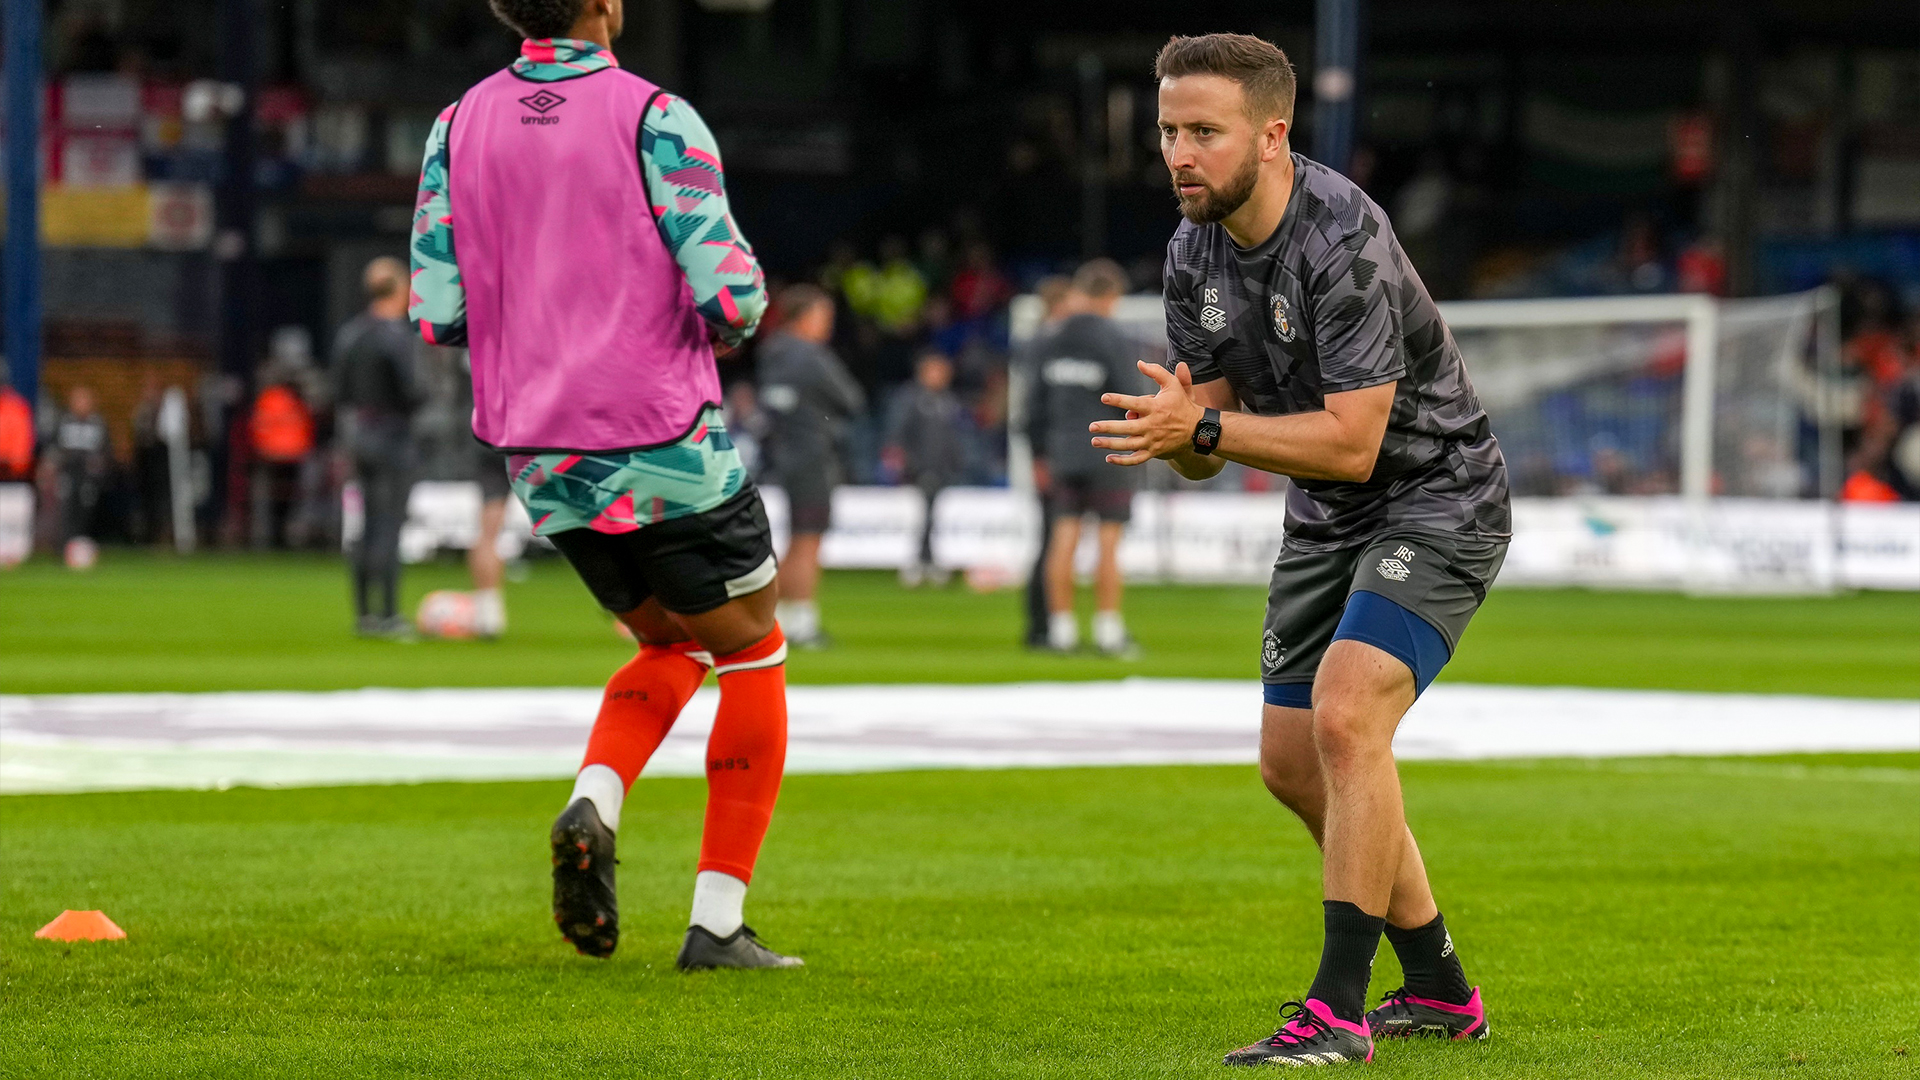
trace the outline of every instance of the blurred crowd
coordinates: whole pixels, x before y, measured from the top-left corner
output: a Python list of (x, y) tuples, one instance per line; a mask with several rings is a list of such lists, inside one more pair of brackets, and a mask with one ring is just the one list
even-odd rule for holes
[(1842, 497), (1852, 501), (1920, 501), (1920, 306), (1904, 311), (1898, 295), (1885, 284), (1868, 278), (1844, 282), (1841, 318), (1843, 340), (1840, 393), (1829, 398), (1841, 421), (1845, 470)]
[[(11, 388), (0, 389), (0, 481), (29, 481), (37, 486), (36, 546), (57, 551), (76, 538), (151, 544), (171, 543), (179, 528), (192, 528), (200, 543), (261, 549), (339, 549), (345, 522), (341, 492), (354, 477), (351, 431), (355, 410), (342, 406), (344, 359), (365, 318), (402, 323), (405, 308), (372, 296), (368, 314), (345, 325), (321, 348), (297, 326), (278, 331), (251, 384), (230, 375), (147, 371), (130, 387), (123, 371), (111, 384), (48, 384), (36, 415)], [(962, 225), (956, 241), (942, 230), (927, 230), (914, 243), (889, 235), (868, 251), (841, 243), (807, 281), (771, 283), (776, 298), (799, 284), (814, 289), (829, 307), (823, 344), (843, 366), (850, 386), (842, 420), (829, 435), (841, 483), (913, 484), (916, 463), (937, 452), (944, 484), (1003, 485), (1007, 467), (1008, 306), (1016, 287), (988, 246)], [(469, 431), (470, 388), (459, 351), (417, 345), (411, 386), (391, 388), (391, 410), (405, 412), (414, 479), (471, 480), (478, 470)], [(761, 391), (765, 344), (784, 332), (794, 304), (776, 303), (756, 340), (721, 361), (729, 420), (751, 467), (764, 468), (776, 420)], [(191, 521), (176, 521), (175, 488), (182, 488)]]
[[(251, 386), (231, 375), (199, 374), (186, 378), (148, 371), (108, 409), (115, 388), (78, 383), (49, 387), (36, 414), (12, 388), (0, 383), (0, 482), (30, 482), (37, 487), (36, 546), (57, 551), (76, 538), (162, 545), (190, 527), (200, 542), (229, 547), (339, 549), (344, 524), (342, 491), (354, 473), (338, 401), (340, 340), (318, 350), (306, 330), (280, 330)], [(848, 390), (831, 437), (838, 483), (926, 486), (929, 459), (938, 459), (939, 485), (1005, 485), (1008, 470), (1009, 302), (1023, 288), (964, 219), (953, 229), (883, 237), (867, 249), (839, 242), (812, 275), (771, 286), (776, 297), (803, 284), (831, 305), (821, 344), (843, 365)], [(1898, 291), (1876, 278), (1841, 278), (1841, 370), (1809, 407), (1805, 438), (1814, 439), (1814, 412), (1841, 432), (1844, 499), (1877, 501), (1920, 501), (1920, 307), (1908, 311)], [(416, 351), (417, 386), (408, 391), (407, 427), (416, 478), (471, 480), (477, 470), (465, 412), (470, 406), (459, 353), (421, 345)], [(721, 362), (729, 421), (751, 466), (780, 480), (768, 461), (779, 412), (765, 395), (764, 353), (794, 306), (776, 302), (758, 338)], [(1130, 280), (1131, 289), (1153, 288), (1155, 280)]]
[[(823, 263), (799, 282), (771, 282), (776, 299), (790, 284), (815, 284), (833, 304), (829, 345), (861, 392), (859, 404), (847, 414), (840, 450), (848, 483), (892, 485), (909, 481), (904, 471), (903, 420), (914, 407), (914, 388), (923, 370), (936, 366), (958, 406), (943, 424), (952, 447), (954, 483), (988, 485), (1005, 484), (1009, 337), (1008, 307), (1018, 288), (974, 225), (964, 216), (952, 231), (927, 228), (911, 243), (904, 235), (888, 234), (866, 251), (847, 241), (835, 242)], [(772, 423), (756, 389), (755, 373), (763, 344), (778, 332), (790, 306), (776, 303), (760, 335), (738, 354), (722, 361), (722, 375), (729, 388), (727, 405), (736, 432), (744, 433), (751, 447)]]

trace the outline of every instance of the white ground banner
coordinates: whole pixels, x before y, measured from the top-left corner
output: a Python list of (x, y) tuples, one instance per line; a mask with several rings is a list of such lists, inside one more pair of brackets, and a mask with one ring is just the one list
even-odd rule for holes
[[(598, 689), (370, 690), (344, 692), (0, 696), (0, 792), (56, 791), (566, 777), (574, 773), (601, 696)], [(1236, 763), (1255, 761), (1261, 705), (1259, 685), (1251, 681), (1133, 679), (1113, 682), (985, 685), (805, 686), (790, 688), (790, 772), (830, 773), (913, 769)], [(1592, 758), (1834, 751), (1920, 750), (1920, 701), (1484, 686), (1441, 683), (1422, 697), (1402, 724), (1395, 750), (1404, 759)], [(697, 694), (647, 769), (649, 775), (700, 775), (718, 696), (710, 687)]]
[[(1920, 590), (1920, 504), (1834, 504), (1810, 500), (1716, 499), (1700, 507), (1676, 496), (1515, 499), (1513, 543), (1499, 583), (1509, 586), (1575, 586), (1767, 593), (1819, 592), (1839, 588)], [(1280, 493), (1140, 492), (1120, 555), (1130, 580), (1264, 583), (1284, 537), (1284, 498)], [(1030, 497), (1002, 488), (952, 488), (935, 505), (935, 555), (945, 566), (973, 571), (983, 583), (1020, 582), (1030, 569), (1040, 532), (1040, 510)], [(915, 556), (926, 506), (912, 487), (848, 487), (835, 491), (833, 527), (823, 540), (822, 563), (835, 568), (898, 568)], [(443, 482), (415, 485), (403, 541), (403, 557), (416, 562), (438, 549), (471, 545), (480, 504), (477, 484)], [(530, 537), (530, 523), (515, 500), (500, 545), (503, 556), (517, 556)], [(789, 517), (784, 493), (772, 487), (763, 491), (779, 547), (785, 546)], [(359, 532), (357, 491), (346, 495), (348, 535)], [(1090, 529), (1078, 556), (1084, 570), (1093, 568), (1093, 540)], [(0, 504), (0, 544), (4, 544), (4, 506)]]
[[(1499, 582), (1504, 585), (1577, 586), (1772, 593), (1818, 592), (1837, 587), (1920, 590), (1920, 505), (1836, 504), (1804, 500), (1718, 499), (1700, 508), (1677, 496), (1515, 499), (1515, 537)], [(1133, 580), (1264, 583), (1283, 539), (1284, 499), (1279, 493), (1147, 492), (1136, 496), (1133, 519), (1121, 550), (1122, 566)], [(960, 489), (945, 492), (936, 506), (935, 555), (948, 566), (983, 569), (1015, 581), (1027, 574), (1038, 539), (1039, 509), (1009, 489)], [(842, 568), (896, 568), (912, 556), (925, 509), (912, 489), (847, 487), (835, 492), (834, 527), (823, 542), (823, 562)], [(766, 493), (771, 517), (784, 542), (786, 519), (784, 496), (772, 489)], [(1094, 552), (1090, 536), (1078, 554), (1084, 569), (1091, 569)]]

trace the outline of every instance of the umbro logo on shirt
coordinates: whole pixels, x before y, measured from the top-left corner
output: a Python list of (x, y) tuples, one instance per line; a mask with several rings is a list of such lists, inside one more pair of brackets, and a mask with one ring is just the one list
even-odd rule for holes
[(540, 115), (534, 116), (523, 116), (520, 121), (525, 125), (548, 125), (560, 123), (560, 117), (548, 115), (552, 110), (565, 103), (567, 99), (545, 88), (527, 97), (519, 99), (519, 102)]
[(1200, 312), (1200, 323), (1205, 330), (1211, 333), (1216, 333), (1224, 329), (1226, 322), (1225, 312), (1221, 308), (1214, 306), (1207, 306)]

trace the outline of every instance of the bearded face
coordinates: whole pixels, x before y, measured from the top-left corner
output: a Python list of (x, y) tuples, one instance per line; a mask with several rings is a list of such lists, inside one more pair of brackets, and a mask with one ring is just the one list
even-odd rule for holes
[[(1258, 180), (1260, 160), (1257, 148), (1250, 146), (1247, 153), (1231, 176), (1222, 181), (1210, 181), (1193, 173), (1175, 171), (1170, 178), (1182, 215), (1195, 224), (1206, 224), (1221, 221), (1242, 207), (1252, 195)], [(1202, 189), (1196, 193), (1183, 193), (1180, 188), (1197, 185)]]

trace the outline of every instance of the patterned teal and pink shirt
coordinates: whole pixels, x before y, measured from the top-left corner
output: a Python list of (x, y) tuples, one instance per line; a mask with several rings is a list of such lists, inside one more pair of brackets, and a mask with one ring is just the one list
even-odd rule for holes
[(620, 68), (612, 54), (588, 42), (554, 38), (526, 42), (513, 65), (477, 85), (440, 115), (428, 138), (413, 229), (411, 317), (428, 343), (470, 346), (475, 377), (475, 437), (507, 455), (515, 487), (542, 535), (578, 528), (617, 533), (712, 509), (751, 486), (717, 409), (719, 386), (708, 339), (735, 345), (753, 333), (767, 304), (762, 271), (730, 211), (718, 146), (691, 105)]

